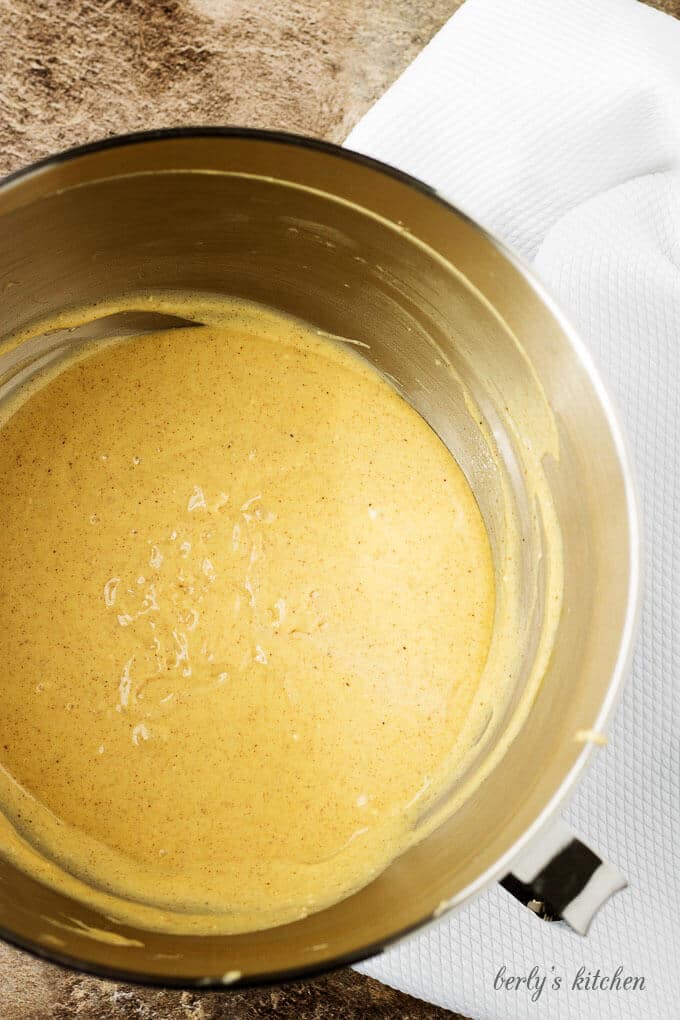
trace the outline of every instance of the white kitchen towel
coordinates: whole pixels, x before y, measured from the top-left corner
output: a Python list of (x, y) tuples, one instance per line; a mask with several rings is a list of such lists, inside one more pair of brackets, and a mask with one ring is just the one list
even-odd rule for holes
[[(644, 605), (634, 668), (610, 732), (610, 747), (600, 753), (564, 815), (576, 831), (626, 873), (631, 886), (602, 907), (586, 937), (538, 920), (500, 887), (495, 886), (453, 915), (361, 967), (363, 971), (401, 989), (479, 1020), (535, 1018), (593, 1020), (678, 1020), (680, 1016), (680, 378), (680, 23), (633, 0), (468, 0), (419, 57), (351, 133), (346, 144), (422, 178), (530, 260), (586, 340), (619, 407), (637, 471), (646, 548)], [(644, 976), (644, 989), (609, 991), (570, 987), (581, 969), (611, 976), (620, 965), (624, 974)], [(494, 989), (494, 978), (503, 964), (507, 975), (548, 977), (541, 993)], [(554, 975), (562, 978), (561, 989), (551, 988)]]

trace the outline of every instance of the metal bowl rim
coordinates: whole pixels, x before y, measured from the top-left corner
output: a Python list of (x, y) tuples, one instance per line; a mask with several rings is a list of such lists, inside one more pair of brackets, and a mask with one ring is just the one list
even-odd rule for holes
[[(235, 126), (186, 126), (118, 135), (60, 151), (10, 173), (0, 180), (0, 193), (24, 179), (85, 156), (112, 149), (177, 139), (248, 139), (314, 150), (335, 158), (362, 165), (394, 179), (428, 197), (467, 223), (515, 268), (557, 322), (571, 347), (572, 353), (583, 368), (603, 410), (619, 464), (624, 487), (630, 548), (626, 610), (616, 662), (593, 729), (603, 731), (618, 701), (629, 668), (638, 627), (641, 596), (641, 539), (637, 493), (626, 441), (612, 399), (583, 340), (527, 262), (440, 191), (409, 174), (379, 160), (323, 140), (293, 133)], [(89, 963), (19, 937), (0, 926), (0, 937), (6, 942), (59, 965), (105, 979), (157, 987), (227, 991), (296, 980), (355, 964), (378, 954), (443, 915), (429, 913), (384, 939), (319, 963), (248, 977), (225, 985), (219, 977), (209, 976), (174, 980), (165, 975), (146, 974)], [(451, 911), (509, 872), (512, 860), (552, 821), (574, 791), (577, 782), (592, 759), (595, 746), (588, 742), (548, 803), (512, 847), (446, 905)]]

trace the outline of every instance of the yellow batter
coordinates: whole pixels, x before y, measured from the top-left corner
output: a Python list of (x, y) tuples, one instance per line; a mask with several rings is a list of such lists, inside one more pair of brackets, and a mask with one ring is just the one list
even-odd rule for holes
[(461, 734), (475, 712), (484, 713), (478, 689), (491, 638), (495, 596), (489, 543), (477, 505), (460, 469), (427, 424), (361, 359), (300, 324), (261, 309), (234, 304), (222, 325), (151, 334), (98, 347), (23, 392), (0, 427), (0, 614), (0, 755), (2, 808), (26, 843), (90, 886), (159, 910), (157, 926), (179, 931), (190, 916), (194, 930), (246, 931), (291, 921), (340, 899), (364, 885), (408, 845), (416, 816), (452, 777), (446, 763), (462, 759)]

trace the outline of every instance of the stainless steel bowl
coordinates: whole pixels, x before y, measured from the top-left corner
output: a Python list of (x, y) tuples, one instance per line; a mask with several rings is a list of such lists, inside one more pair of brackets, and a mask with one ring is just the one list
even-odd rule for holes
[[(327, 144), (292, 136), (236, 129), (189, 129), (124, 137), (66, 152), (9, 177), (0, 186), (0, 337), (73, 306), (101, 304), (121, 294), (191, 290), (238, 295), (301, 317), (324, 330), (366, 343), (363, 353), (388, 376), (447, 442), (468, 476), (490, 529), (499, 587), (513, 554), (511, 520), (518, 525), (514, 564), (518, 601), (514, 608), (516, 697), (490, 724), (466, 777), (474, 791), (452, 812), (441, 806), (442, 823), (359, 894), (293, 925), (241, 936), (180, 937), (128, 928), (18, 871), (0, 854), (0, 932), (7, 940), (59, 961), (109, 977), (180, 985), (279, 980), (366, 957), (507, 874), (571, 793), (593, 748), (574, 739), (577, 731), (603, 730), (625, 671), (634, 624), (638, 584), (638, 532), (630, 472), (611, 405), (584, 346), (528, 269), (497, 242), (432, 190), (387, 166)], [(40, 364), (40, 352), (28, 344), (11, 352), (0, 344), (0, 384)], [(564, 556), (550, 540), (547, 514), (553, 512)], [(503, 756), (493, 755), (509, 726), (517, 732)], [(530, 468), (542, 477), (542, 495), (526, 483)], [(551, 597), (562, 605), (549, 628)], [(86, 930), (110, 933), (103, 941)]]

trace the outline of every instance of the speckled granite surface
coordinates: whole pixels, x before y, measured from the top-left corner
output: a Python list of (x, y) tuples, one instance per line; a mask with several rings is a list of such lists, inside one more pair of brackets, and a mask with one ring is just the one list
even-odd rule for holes
[(411, 60), (459, 4), (460, 0), (305, 0), (43, 0), (0, 0), (0, 39), (3, 56), (0, 93), (0, 174), (50, 152), (109, 134), (176, 124), (238, 124), (295, 131), (340, 141), (368, 107)]
[[(235, 0), (0, 0), (0, 175), (56, 150), (114, 133), (181, 124), (240, 124), (301, 132), (339, 141), (463, 0)], [(403, 995), (347, 970), (287, 986), (246, 992), (214, 993), (166, 992), (109, 983), (63, 971), (0, 943), (0, 1020), (253, 1020), (264, 1017), (316, 1020), (432, 1020), (455, 1015)], [(680, 17), (680, 0), (649, 0), (652, 5)]]
[(456, 1019), (455, 1014), (401, 994), (377, 982), (348, 970), (341, 970), (315, 979), (277, 987), (247, 991), (204, 992), (166, 991), (107, 982), (67, 972), (5, 946), (0, 946), (0, 1020), (259, 1020), (264, 1017), (285, 1020), (423, 1020)]

